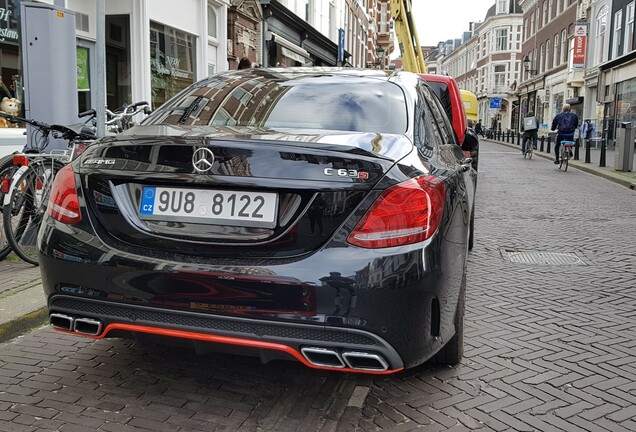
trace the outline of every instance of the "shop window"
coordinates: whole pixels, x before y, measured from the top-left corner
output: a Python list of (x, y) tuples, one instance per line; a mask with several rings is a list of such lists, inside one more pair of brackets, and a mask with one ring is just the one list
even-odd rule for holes
[(24, 100), (22, 89), (22, 70), (20, 57), (21, 53), (20, 45), (19, 22), (19, 1), (3, 0), (0, 4), (0, 45), (0, 101), (3, 97), (16, 98), (22, 101)]
[(114, 110), (120, 107), (125, 103), (133, 103), (132, 98), (131, 86), (130, 35), (129, 15), (109, 15), (105, 17), (106, 37), (106, 94), (107, 105), (110, 110)]
[(155, 22), (150, 22), (151, 85), (152, 103), (154, 108), (161, 106), (164, 102), (195, 81), (195, 40), (193, 36), (184, 32)]
[(596, 39), (597, 59), (597, 63), (601, 63), (606, 59), (605, 52), (605, 45), (607, 26), (607, 18), (609, 10), (609, 6), (605, 5), (599, 11), (597, 15), (596, 22)]

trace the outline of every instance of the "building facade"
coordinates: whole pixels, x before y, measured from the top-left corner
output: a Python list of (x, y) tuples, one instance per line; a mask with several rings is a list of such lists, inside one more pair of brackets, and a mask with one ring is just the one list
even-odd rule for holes
[[(460, 87), (477, 94), (479, 115), (484, 127), (500, 130), (517, 129), (519, 118), (519, 104), (516, 89), (520, 78), (521, 58), (521, 39), (523, 15), (519, 3), (515, 0), (498, 0), (488, 11), (482, 23), (471, 23), (471, 29), (463, 38), (464, 42), (445, 55), (441, 61), (442, 72), (456, 78)], [(451, 41), (444, 44), (447, 48)]]
[(532, 110), (541, 123), (550, 125), (552, 119), (561, 109), (563, 103), (569, 102), (574, 110), (581, 118), (583, 109), (584, 64), (574, 65), (574, 29), (577, 22), (583, 23), (584, 17), (583, 6), (581, 0), (519, 0), (524, 11), (523, 20), (523, 43), (522, 47), (523, 65), (519, 90), (522, 117)]
[(607, 19), (608, 27), (607, 27), (609, 43), (607, 60), (598, 65), (597, 112), (603, 112), (602, 122), (598, 122), (599, 135), (612, 147), (616, 138), (617, 128), (625, 122), (636, 126), (636, 57), (634, 27), (635, 5), (634, 0), (614, 0), (611, 5)]

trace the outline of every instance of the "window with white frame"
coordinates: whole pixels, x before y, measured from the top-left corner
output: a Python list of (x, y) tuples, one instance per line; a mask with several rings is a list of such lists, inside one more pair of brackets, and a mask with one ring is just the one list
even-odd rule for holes
[(548, 22), (549, 18), (548, 17), (548, 1), (546, 0), (543, 3), (543, 15), (542, 26), (545, 26)]
[(622, 10), (618, 10), (614, 15), (614, 22), (613, 41), (611, 53), (612, 58), (616, 58), (622, 54), (621, 50), (621, 41), (622, 19)]
[(559, 65), (559, 54), (558, 52), (560, 44), (560, 40), (559, 39), (560, 35), (557, 33), (554, 37), (554, 45), (553, 50), (554, 48), (553, 57), (553, 66), (555, 67)]
[(529, 20), (527, 17), (524, 21), (524, 22), (523, 41), (525, 42), (529, 37)]
[(633, 1), (627, 5), (626, 10), (626, 17), (624, 45), (623, 52), (627, 53), (631, 52), (634, 48), (634, 22), (635, 2)]
[(535, 17), (536, 13), (533, 12), (530, 17), (530, 32), (529, 36), (531, 36), (536, 32), (535, 25)]
[(540, 73), (544, 72), (544, 59), (545, 61), (544, 54), (544, 44), (542, 44), (540, 45), (539, 64), (539, 71)]
[(208, 4), (207, 11), (208, 30), (207, 32), (209, 37), (216, 39), (218, 38), (217, 29), (217, 15), (214, 7)]
[(382, 3), (381, 6), (380, 27), (380, 33), (386, 33), (388, 30), (387, 12), (387, 8), (388, 4), (386, 3)]
[(495, 31), (495, 46), (494, 51), (504, 51), (508, 49), (508, 28), (497, 28)]
[(596, 30), (596, 43), (597, 57), (596, 59), (597, 63), (601, 63), (605, 61), (606, 57), (606, 47), (607, 19), (609, 12), (609, 7), (605, 4), (599, 11), (597, 15), (595, 24)]
[(551, 62), (552, 58), (551, 57), (551, 42), (549, 39), (545, 44), (545, 62), (546, 70), (548, 70), (552, 68)]
[(548, 14), (549, 20), (551, 20), (553, 16), (553, 0), (549, 0), (548, 5)]
[(506, 65), (494, 65), (494, 92), (499, 93), (506, 91)]
[(566, 59), (567, 51), (567, 33), (566, 29), (563, 29), (561, 33), (561, 53), (560, 64), (561, 64), (565, 63)]
[(508, 12), (508, 0), (497, 0), (496, 7), (496, 14), (503, 14)]

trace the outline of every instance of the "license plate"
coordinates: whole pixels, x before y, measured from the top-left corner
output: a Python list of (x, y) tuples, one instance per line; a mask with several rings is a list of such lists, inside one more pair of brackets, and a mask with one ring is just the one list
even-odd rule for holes
[(252, 192), (155, 187), (143, 187), (139, 213), (141, 219), (167, 221), (188, 222), (205, 224), (243, 226), (272, 228), (276, 226), (276, 217), (278, 201), (278, 194), (272, 193)]

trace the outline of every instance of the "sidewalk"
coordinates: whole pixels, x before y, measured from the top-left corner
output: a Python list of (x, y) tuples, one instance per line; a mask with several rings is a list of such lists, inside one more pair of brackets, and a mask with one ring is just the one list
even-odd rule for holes
[[(606, 150), (606, 167), (599, 167), (601, 153), (600, 148), (591, 147), (590, 152), (590, 163), (585, 163), (585, 148), (579, 148), (579, 160), (570, 159), (569, 164), (569, 168), (575, 168), (601, 177), (629, 188), (636, 190), (636, 152), (634, 155), (634, 170), (630, 172), (617, 171), (614, 169), (615, 157), (615, 150)], [(539, 140), (534, 155), (547, 159), (554, 160), (554, 143), (551, 144), (550, 154), (546, 153), (547, 147), (547, 140), (544, 144), (544, 152), (540, 151), (541, 146)], [(481, 138), (480, 141), (486, 141), (505, 146), (517, 149), (521, 152), (521, 146), (512, 143), (508, 143), (491, 139)]]
[[(14, 255), (10, 255), (7, 259), (0, 261), (0, 342), (6, 341), (22, 334), (34, 327), (45, 324), (47, 320), (46, 311), (46, 303), (41, 284), (39, 268), (23, 262)], [(600, 149), (591, 149), (591, 163), (585, 164), (585, 149), (580, 149), (580, 161), (570, 160), (570, 166), (604, 178), (632, 189), (636, 189), (636, 172), (620, 172), (614, 170), (614, 151), (606, 151), (606, 167), (599, 167)], [(553, 153), (540, 152), (540, 142), (533, 156), (551, 160), (555, 159)], [(520, 145), (482, 138), (482, 140), (520, 150)], [(554, 151), (553, 145), (550, 150)]]
[(0, 343), (22, 334), (32, 328), (45, 323), (46, 319), (46, 303), (41, 284), (39, 267), (33, 266), (22, 261), (12, 254), (0, 262)]

